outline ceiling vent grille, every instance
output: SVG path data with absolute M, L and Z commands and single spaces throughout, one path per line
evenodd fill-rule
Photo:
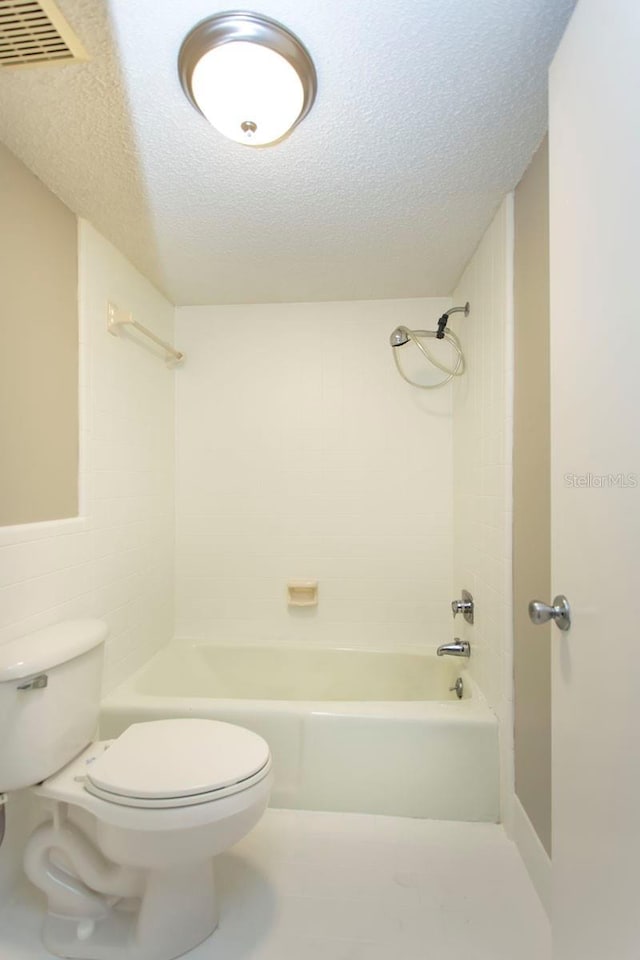
M 86 60 L 88 55 L 52 0 L 0 0 L 0 67 L 20 67 L 39 64 L 62 63 L 77 60 Z

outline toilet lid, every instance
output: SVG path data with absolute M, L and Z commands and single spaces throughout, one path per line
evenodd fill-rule
M 227 788 L 253 777 L 270 762 L 269 746 L 262 737 L 242 727 L 212 720 L 177 719 L 138 723 L 131 726 L 104 751 L 87 769 L 87 780 L 99 790 L 122 797 L 155 800 L 195 796 Z

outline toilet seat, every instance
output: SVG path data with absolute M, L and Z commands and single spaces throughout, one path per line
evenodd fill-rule
M 272 765 L 270 758 L 263 768 L 251 777 L 229 786 L 199 794 L 161 798 L 147 798 L 131 797 L 112 793 L 96 786 L 88 780 L 85 784 L 85 790 L 92 795 L 107 802 L 124 806 L 150 810 L 153 809 L 178 808 L 197 805 L 206 803 L 237 794 L 262 781 L 269 773 Z
M 211 802 L 246 790 L 266 777 L 272 768 L 269 747 L 262 737 L 244 728 L 214 720 L 191 719 L 159 720 L 132 725 L 117 739 L 105 745 L 103 750 L 87 762 L 83 788 L 89 793 L 110 803 L 147 809 L 175 808 Z

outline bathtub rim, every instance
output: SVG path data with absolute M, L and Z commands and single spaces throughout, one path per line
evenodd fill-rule
M 468 695 L 459 700 L 288 700 L 161 695 L 141 692 L 136 688 L 137 679 L 146 672 L 152 663 L 175 649 L 203 647 L 258 649 L 277 649 L 327 651 L 344 651 L 349 653 L 416 655 L 425 659 L 437 659 L 436 649 L 417 650 L 408 646 L 391 649 L 379 646 L 375 647 L 308 645 L 292 642 L 274 643 L 225 642 L 217 640 L 187 639 L 174 638 L 158 650 L 134 672 L 104 696 L 101 701 L 101 713 L 128 706 L 144 715 L 143 706 L 157 710 L 175 711 L 181 703 L 187 715 L 204 709 L 204 704 L 215 705 L 215 709 L 230 714 L 240 714 L 250 709 L 274 715 L 366 717 L 377 717 L 393 720 L 440 718 L 449 722 L 484 722 L 493 725 L 498 723 L 497 718 L 469 669 L 468 660 L 460 664 L 459 674 L 463 679 Z

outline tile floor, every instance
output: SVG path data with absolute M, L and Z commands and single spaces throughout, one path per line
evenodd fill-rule
M 433 960 L 548 960 L 551 954 L 549 925 L 516 849 L 498 825 L 428 821 L 362 815 L 268 810 L 260 825 L 245 840 L 217 861 L 222 920 L 214 936 L 187 955 L 188 960 Z M 0 960 L 48 960 L 50 955 L 39 945 L 38 933 L 42 907 L 41 899 L 24 887 L 0 915 Z

